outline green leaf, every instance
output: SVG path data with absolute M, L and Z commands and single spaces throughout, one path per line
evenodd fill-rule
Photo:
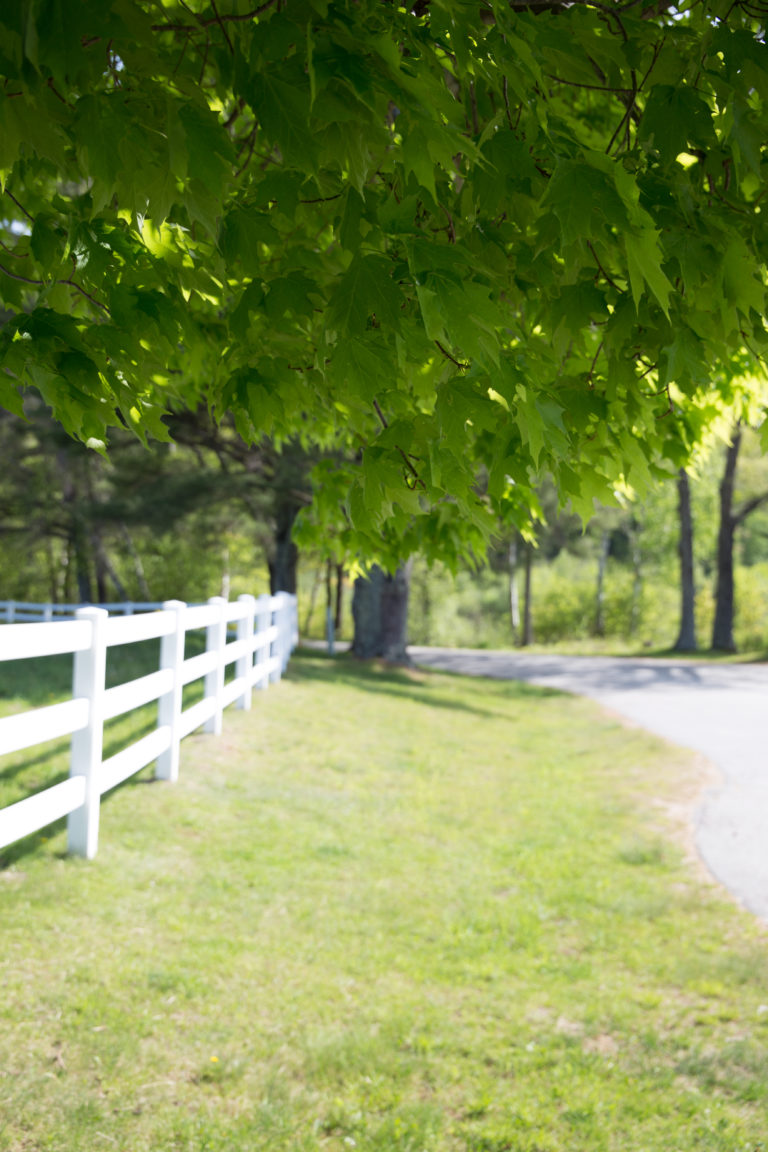
M 184 132 L 188 158 L 188 173 L 197 180 L 214 196 L 222 194 L 225 181 L 231 173 L 233 153 L 229 138 L 219 123 L 217 116 L 209 110 L 188 103 L 179 110 L 179 120 Z
M 279 148 L 286 161 L 305 170 L 307 166 L 314 168 L 317 151 L 315 139 L 309 125 L 307 94 L 303 89 L 304 83 L 308 92 L 309 81 L 293 73 L 274 70 L 261 73 L 251 78 L 249 96 L 256 115 L 270 141 Z
M 280 237 L 272 224 L 268 214 L 252 208 L 236 208 L 227 214 L 222 222 L 219 240 L 219 246 L 222 253 L 230 263 L 239 262 L 247 275 L 257 275 L 262 272 L 266 259 L 262 246 L 269 246 L 278 243 Z
M 638 134 L 638 141 L 643 145 L 657 150 L 663 163 L 673 162 L 679 154 L 687 151 L 691 146 L 706 149 L 716 142 L 711 110 L 706 102 L 695 89 L 682 85 L 674 86 L 658 85 L 652 89 L 645 106 Z
M 400 326 L 400 313 L 403 301 L 400 291 L 392 278 L 389 262 L 382 257 L 372 255 L 355 257 L 333 292 L 327 311 L 327 326 L 337 330 L 340 336 L 363 332 L 372 326 L 398 332 Z
M 658 241 L 658 233 L 654 230 L 647 230 L 639 233 L 627 232 L 624 236 L 632 294 L 637 310 L 644 293 L 644 287 L 646 283 L 660 305 L 665 315 L 669 318 L 669 296 L 672 290 L 672 286 L 661 268 L 662 255 Z
M 629 225 L 628 213 L 614 181 L 610 175 L 583 161 L 564 160 L 559 163 L 550 181 L 542 201 L 542 207 L 550 208 L 559 221 L 564 244 L 572 244 L 581 239 L 600 238 L 608 227 L 623 229 Z

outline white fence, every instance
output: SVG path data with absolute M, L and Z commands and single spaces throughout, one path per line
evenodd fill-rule
M 161 605 L 108 605 L 123 614 L 111 617 L 106 608 L 0 602 L 0 619 L 15 621 L 0 626 L 0 661 L 73 653 L 73 697 L 64 702 L 0 718 L 0 755 L 17 751 L 71 734 L 70 778 L 0 811 L 0 849 L 67 815 L 69 852 L 92 859 L 98 846 L 100 796 L 155 760 L 157 778 L 172 781 L 178 777 L 180 740 L 198 728 L 217 734 L 221 733 L 223 708 L 234 702 L 241 709 L 251 708 L 252 690 L 279 681 L 298 639 L 296 597 L 283 592 L 273 596 L 241 596 L 235 603 L 216 597 L 199 606 L 171 600 Z M 106 689 L 107 650 L 112 647 L 160 637 L 159 670 L 127 683 Z M 153 731 L 105 761 L 102 757 L 104 722 L 156 700 L 158 704 L 157 725 Z M 206 651 L 185 659 L 185 640 L 188 630 L 206 629 Z M 182 699 L 183 686 L 204 678 L 204 699 L 184 710 Z M 235 678 L 226 683 L 226 667 L 235 663 Z M 235 640 L 228 639 L 231 625 L 235 631 Z

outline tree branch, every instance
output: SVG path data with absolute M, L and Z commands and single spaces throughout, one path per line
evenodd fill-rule
M 221 16 L 217 13 L 214 17 L 206 19 L 198 18 L 196 27 L 205 29 L 217 24 L 223 27 L 224 23 L 246 22 L 254 19 L 263 14 L 275 5 L 278 0 L 267 0 L 263 4 L 245 14 L 234 14 Z M 153 31 L 166 31 L 187 32 L 195 30 L 195 25 L 172 23 L 151 25 Z M 215 3 L 211 4 L 216 13 Z
M 733 527 L 737 527 L 753 512 L 768 501 L 768 491 L 745 502 L 732 516 Z
M 54 280 L 56 284 L 66 285 L 71 287 L 78 291 L 92 303 L 110 316 L 109 308 L 93 296 L 85 289 L 70 278 Z M 47 281 L 26 277 L 12 272 L 0 263 L 0 271 L 10 278 L 21 282 L 40 287 L 44 287 Z
M 444 348 L 440 341 L 437 340 L 433 341 L 445 358 L 452 362 L 455 366 L 461 370 L 468 370 L 472 366 L 468 363 L 463 363 L 459 361 Z

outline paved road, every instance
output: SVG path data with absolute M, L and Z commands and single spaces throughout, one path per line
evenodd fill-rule
M 444 670 L 506 679 L 513 678 L 592 697 L 602 704 L 672 742 L 702 752 L 719 770 L 719 783 L 707 791 L 695 816 L 695 838 L 698 851 L 711 872 L 751 911 L 768 922 L 768 664 L 717 665 L 671 660 L 582 657 L 411 647 L 408 652 L 416 663 Z

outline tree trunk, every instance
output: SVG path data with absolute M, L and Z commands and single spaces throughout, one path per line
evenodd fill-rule
M 380 658 L 393 663 L 407 663 L 407 618 L 412 560 L 398 568 L 393 576 L 386 575 L 380 567 L 374 566 L 367 578 L 358 578 L 355 582 L 352 606 L 354 629 L 352 653 L 360 659 Z
M 355 580 L 352 605 L 354 628 L 352 651 L 355 656 L 361 659 L 371 659 L 381 655 L 381 587 L 386 576 L 380 567 L 374 566 L 367 577 L 360 577 Z
M 280 590 L 296 594 L 297 580 L 298 549 L 292 539 L 292 527 L 299 509 L 299 504 L 283 500 L 277 507 L 274 546 L 268 561 L 270 577 L 270 590 L 273 596 Z
M 726 464 L 720 487 L 720 516 L 717 547 L 717 571 L 715 601 L 715 613 L 712 637 L 712 649 L 735 653 L 736 649 L 733 632 L 734 618 L 734 575 L 733 552 L 735 531 L 737 523 L 733 513 L 733 503 L 736 469 L 741 439 L 741 430 L 737 427 L 726 453 Z
M 530 541 L 525 543 L 524 598 L 523 627 L 521 641 L 521 646 L 527 646 L 533 643 L 532 596 L 533 545 Z
M 598 637 L 603 637 L 605 633 L 605 576 L 610 546 L 610 533 L 607 529 L 603 529 L 598 557 L 598 565 L 594 633 Z
M 333 586 L 332 582 L 333 566 L 332 560 L 329 557 L 326 562 L 326 634 L 328 653 L 332 656 L 334 652 L 335 626 L 332 607 L 333 601 Z
M 690 480 L 685 469 L 680 468 L 677 482 L 678 496 L 679 530 L 678 551 L 680 563 L 681 613 L 679 633 L 674 646 L 674 651 L 693 652 L 697 650 L 695 618 L 694 551 L 693 540 L 693 522 L 691 504 Z
M 508 555 L 509 573 L 509 589 L 510 621 L 513 643 L 517 644 L 520 630 L 520 614 L 518 581 L 517 577 L 518 559 L 518 538 L 515 532 L 510 542 Z
M 399 566 L 393 576 L 386 576 L 382 588 L 381 613 L 382 658 L 389 663 L 408 663 L 408 657 L 406 649 L 407 639 L 408 608 L 413 560 L 409 559 L 405 564 Z
M 334 625 L 337 638 L 341 636 L 343 616 L 344 576 L 344 567 L 342 563 L 337 563 L 335 567 L 336 580 L 334 614 Z

